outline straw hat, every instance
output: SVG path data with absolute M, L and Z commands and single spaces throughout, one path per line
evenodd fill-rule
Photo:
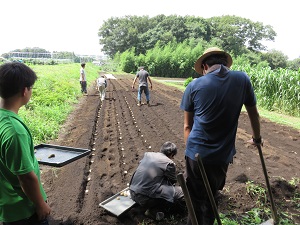
M 202 69 L 203 60 L 212 55 L 216 55 L 217 54 L 221 55 L 225 55 L 227 59 L 227 65 L 225 66 L 230 67 L 232 64 L 232 58 L 229 54 L 222 50 L 217 47 L 213 47 L 206 49 L 199 59 L 196 62 L 194 66 L 195 69 L 197 73 L 202 74 L 203 74 L 203 67 Z

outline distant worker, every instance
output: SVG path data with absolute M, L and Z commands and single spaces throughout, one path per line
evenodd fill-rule
M 160 149 L 160 152 L 145 152 L 143 159 L 140 162 L 130 181 L 130 193 L 133 200 L 146 209 L 145 215 L 157 220 L 161 220 L 164 218 L 164 214 L 167 210 L 176 209 L 180 212 L 179 208 L 184 209 L 185 207 L 184 196 L 180 186 L 175 186 L 176 180 L 176 169 L 175 164 L 172 160 L 177 153 L 177 148 L 175 144 L 168 141 L 163 144 Z
M 107 81 L 104 75 L 101 75 L 97 80 L 97 89 L 99 92 L 100 97 L 101 101 L 104 101 L 105 97 L 106 89 L 107 85 Z
M 49 216 L 51 210 L 49 206 L 46 202 L 47 197 L 41 182 L 39 165 L 34 153 L 34 145 L 30 131 L 18 114 L 20 108 L 28 103 L 32 95 L 32 90 L 37 77 L 34 71 L 24 64 L 19 62 L 13 62 L 4 64 L 0 66 L 0 95 L 1 99 L 0 104 L 0 185 L 0 221 L 5 225 L 48 225 L 47 217 Z
M 85 69 L 85 65 L 86 65 L 85 63 L 81 63 L 80 75 L 80 79 L 81 91 L 84 95 L 87 95 L 87 83 Z
M 152 91 L 152 81 L 151 81 L 149 73 L 145 70 L 144 71 L 144 67 L 139 67 L 140 71 L 137 73 L 135 77 L 132 85 L 132 89 L 134 89 L 134 86 L 137 79 L 139 79 L 139 84 L 137 100 L 138 98 L 138 106 L 141 106 L 141 96 L 143 92 L 145 93 L 146 97 L 147 105 L 150 106 L 150 94 L 148 86 L 148 80 L 150 83 L 150 88 Z

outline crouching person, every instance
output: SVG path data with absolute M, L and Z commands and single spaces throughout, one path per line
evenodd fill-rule
M 184 210 L 185 206 L 184 197 L 182 190 L 180 186 L 175 186 L 176 180 L 176 169 L 175 164 L 172 160 L 177 153 L 177 148 L 175 144 L 170 142 L 165 142 L 161 147 L 160 152 L 146 152 L 144 155 L 131 179 L 129 188 L 130 190 L 131 198 L 138 204 L 146 209 L 145 215 L 157 220 L 161 220 L 164 218 L 164 214 L 180 208 Z
M 105 96 L 106 91 L 107 83 L 106 79 L 104 75 L 101 75 L 97 80 L 97 89 L 98 89 L 101 101 L 104 101 L 105 97 Z

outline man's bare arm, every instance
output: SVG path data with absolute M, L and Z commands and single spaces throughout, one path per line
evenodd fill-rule
M 29 199 L 33 202 L 36 207 L 36 212 L 38 216 L 39 219 L 42 220 L 46 218 L 50 213 L 51 210 L 44 200 L 41 193 L 39 184 L 38 179 L 35 173 L 33 171 L 26 174 L 20 175 L 18 175 L 18 178 L 23 191 Z
M 192 129 L 193 124 L 193 120 L 194 114 L 195 113 L 191 112 L 184 111 L 184 142 L 186 145 L 187 139 Z
M 150 87 L 152 91 L 152 85 L 153 87 L 152 82 L 149 76 L 148 75 L 148 79 L 151 86 Z
M 254 106 L 248 107 L 250 106 L 245 106 L 249 117 L 252 129 L 253 134 L 253 138 L 257 139 L 261 138 L 260 127 L 260 118 L 256 105 Z
M 134 89 L 134 86 L 137 79 L 137 77 L 135 77 L 132 85 L 132 89 Z

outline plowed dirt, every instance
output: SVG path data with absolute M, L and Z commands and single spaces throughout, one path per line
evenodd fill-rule
M 187 215 L 178 215 L 174 217 L 168 217 L 159 223 L 143 216 L 143 210 L 139 207 L 133 208 L 119 217 L 113 215 L 98 205 L 101 202 L 127 187 L 131 177 L 143 155 L 147 151 L 158 151 L 161 145 L 166 141 L 173 141 L 180 151 L 174 160 L 178 168 L 178 172 L 184 172 L 183 113 L 179 108 L 182 92 L 173 87 L 163 85 L 155 81 L 151 93 L 151 106 L 144 105 L 137 107 L 136 90 L 132 91 L 131 87 L 133 76 L 125 75 L 116 75 L 117 80 L 109 80 L 105 102 L 101 103 L 94 84 L 89 84 L 89 96 L 83 96 L 73 113 L 69 117 L 62 129 L 57 140 L 50 141 L 49 143 L 63 146 L 92 149 L 92 154 L 59 168 L 41 165 L 42 179 L 52 211 L 49 221 L 51 225 L 63 224 L 106 225 L 120 224 L 125 225 L 160 224 L 185 224 Z M 261 128 L 264 141 L 263 151 L 275 202 L 278 211 L 284 210 L 294 214 L 293 219 L 296 225 L 300 223 L 299 210 L 292 199 L 296 191 L 299 193 L 299 184 L 296 188 L 288 183 L 291 179 L 300 177 L 300 131 L 289 127 L 276 124 L 262 118 Z M 256 201 L 256 196 L 249 195 L 246 191 L 246 182 L 251 181 L 265 188 L 265 182 L 257 149 L 247 143 L 252 134 L 247 114 L 242 112 L 240 118 L 236 141 L 237 153 L 233 163 L 229 167 L 226 185 L 220 196 L 221 202 L 218 210 L 223 213 L 232 212 L 239 214 L 257 208 Z

